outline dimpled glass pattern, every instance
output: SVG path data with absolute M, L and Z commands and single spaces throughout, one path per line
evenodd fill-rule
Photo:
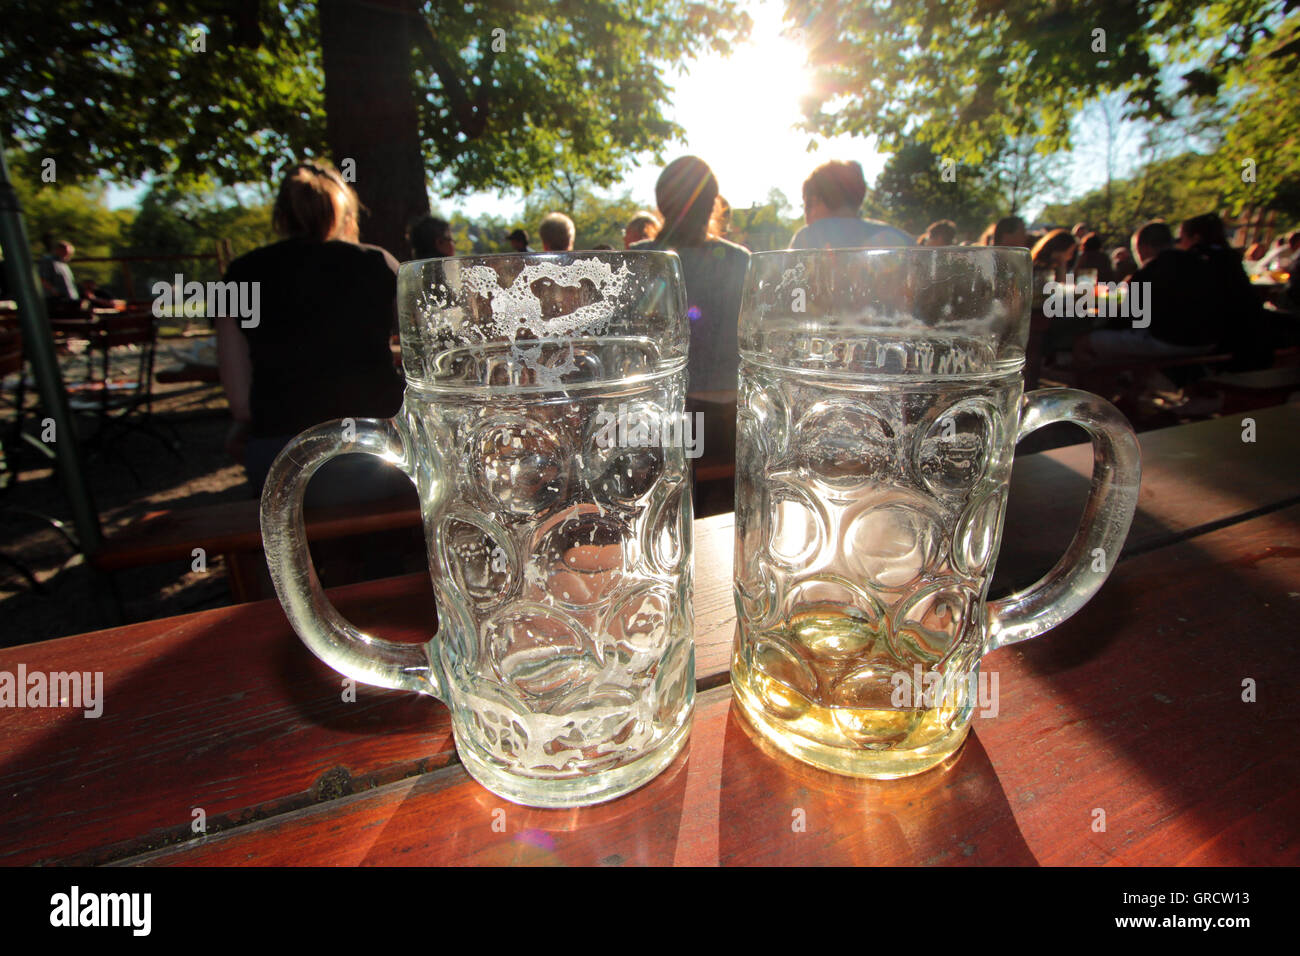
M 738 624 L 732 671 L 736 698 L 753 727 L 787 753 L 836 772 L 884 778 L 919 772 L 941 761 L 963 741 L 977 704 L 979 659 L 988 649 L 986 594 L 999 544 L 1021 404 L 1024 331 L 1027 327 L 1028 256 L 1008 251 L 772 253 L 754 257 L 741 320 L 741 376 L 738 410 L 735 583 Z M 1100 580 L 1073 589 L 1080 604 Z M 1121 542 L 1133 510 L 1129 501 L 1120 532 Z
M 354 633 L 316 606 L 300 614 L 301 560 L 275 540 L 267 551 L 281 598 L 301 636 L 327 662 L 356 679 L 433 694 L 448 704 L 458 753 L 466 769 L 489 789 L 514 801 L 533 806 L 577 806 L 611 799 L 647 782 L 672 760 L 687 739 L 694 702 L 690 473 L 681 446 L 610 441 L 609 420 L 661 421 L 684 412 L 687 330 L 679 261 L 673 253 L 647 253 L 483 257 L 407 263 L 399 274 L 399 313 L 407 387 L 403 408 L 392 422 L 357 422 L 358 441 L 410 473 L 418 488 L 438 612 L 437 635 L 414 657 L 407 650 Z M 280 489 L 264 500 L 264 523 L 291 508 L 292 471 L 285 465 Z M 299 458 L 315 468 L 313 442 L 322 443 L 321 460 L 336 451 L 322 427 L 300 437 Z

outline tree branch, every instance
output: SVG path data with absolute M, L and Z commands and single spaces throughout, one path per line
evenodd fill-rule
M 428 20 L 417 9 L 410 12 L 413 23 L 413 34 L 418 48 L 439 79 L 447 98 L 448 104 L 462 131 L 468 138 L 476 138 L 484 132 L 486 124 L 487 82 L 482 83 L 475 101 L 471 101 L 451 59 L 443 49 Z

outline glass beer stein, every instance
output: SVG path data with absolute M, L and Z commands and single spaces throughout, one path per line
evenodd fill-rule
M 261 504 L 267 561 L 281 602 L 298 635 L 325 663 L 357 681 L 432 695 L 448 705 L 457 749 L 466 770 L 492 792 L 527 806 L 579 806 L 612 799 L 645 783 L 666 767 L 687 740 L 694 701 L 690 476 L 681 442 L 660 441 L 684 415 L 688 332 L 680 262 L 673 253 L 634 252 L 452 258 L 403 264 L 397 283 L 405 388 L 404 404 L 393 420 L 356 420 L 354 441 L 336 421 L 307 430 L 284 449 L 271 470 Z M 314 573 L 304 537 L 301 502 L 308 477 L 328 459 L 347 452 L 375 455 L 406 472 L 418 489 L 438 615 L 437 635 L 423 646 L 387 642 L 359 632 L 331 607 Z
M 1063 388 L 1021 393 L 1032 294 L 1030 257 L 1026 249 L 949 247 L 939 249 L 791 251 L 752 256 L 740 318 L 741 369 L 738 404 L 735 580 L 738 626 L 731 666 L 734 695 L 751 725 L 779 749 L 823 769 L 856 776 L 890 778 L 922 772 L 954 752 L 963 741 L 979 701 L 979 659 L 992 650 L 1038 635 L 1073 614 L 1099 589 L 1120 552 L 1137 504 L 1140 456 L 1132 429 L 1115 407 L 1093 395 Z M 1035 585 L 1000 602 L 985 601 L 1000 541 L 1014 445 L 1031 431 L 1059 420 L 1074 422 L 1089 432 L 1095 455 L 1092 489 L 1079 530 L 1059 563 Z

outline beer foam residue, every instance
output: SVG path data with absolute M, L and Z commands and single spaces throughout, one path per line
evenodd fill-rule
M 544 347 L 534 340 L 605 334 L 616 311 L 623 303 L 631 273 L 625 261 L 616 271 L 605 258 L 589 258 L 566 263 L 536 262 L 525 266 L 508 286 L 502 286 L 500 273 L 490 265 L 471 265 L 464 268 L 462 274 L 464 294 L 488 300 L 489 308 L 475 323 L 474 334 L 483 340 L 509 342 L 512 361 L 532 370 L 535 384 L 547 386 L 559 386 L 565 374 L 576 369 L 572 347 L 562 362 L 543 362 Z M 594 287 L 599 298 L 560 314 L 543 317 L 543 300 L 532 287 L 540 280 L 547 280 L 560 289 L 580 290 L 585 281 Z M 547 295 L 548 303 L 563 295 L 557 291 Z
M 464 271 L 464 284 L 467 292 L 489 299 L 491 316 L 484 326 L 501 339 L 515 339 L 520 331 L 528 331 L 539 338 L 572 335 L 576 333 L 600 334 L 606 330 L 615 310 L 619 306 L 630 271 L 624 262 L 616 272 L 606 260 L 594 258 L 566 263 L 542 262 L 526 265 L 508 287 L 501 287 L 496 269 L 485 265 L 468 266 Z M 580 306 L 569 313 L 543 318 L 541 300 L 531 286 L 542 278 L 562 288 L 580 289 L 584 280 L 590 282 L 600 295 L 600 300 Z

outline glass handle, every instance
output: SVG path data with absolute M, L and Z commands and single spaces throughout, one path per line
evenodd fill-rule
M 348 434 L 355 425 L 355 438 L 345 438 L 345 421 L 320 424 L 298 435 L 281 451 L 269 471 L 261 501 L 261 524 L 264 550 L 277 595 L 296 633 L 316 656 L 343 675 L 367 684 L 438 696 L 426 645 L 389 642 L 366 634 L 342 617 L 325 595 L 310 558 L 303 516 L 303 495 L 309 478 L 328 460 L 341 454 L 364 453 L 378 457 L 412 475 L 406 451 L 409 443 L 397 420 L 348 419 Z
M 1140 451 L 1135 434 L 1126 418 L 1110 403 L 1095 395 L 1073 389 L 1051 388 L 1027 393 L 1016 442 L 1047 424 L 1066 421 L 1080 425 L 1090 434 L 1094 455 L 1091 489 L 1079 526 L 1067 550 L 1050 572 L 1031 586 L 986 606 L 986 652 L 1037 636 L 1069 618 L 1087 602 L 1103 584 L 1118 559 L 1136 510 L 1141 476 Z

